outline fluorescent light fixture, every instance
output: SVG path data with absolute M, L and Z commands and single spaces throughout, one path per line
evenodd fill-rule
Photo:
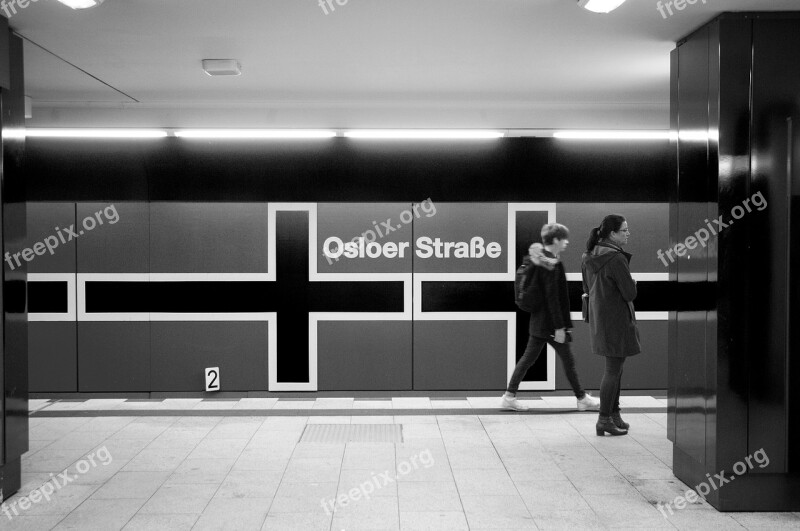
M 104 0 L 57 0 L 67 6 L 73 9 L 85 9 L 94 7 L 102 4 Z
M 274 129 L 184 129 L 173 132 L 176 137 L 194 139 L 310 139 L 331 138 L 337 135 L 334 131 L 324 130 L 306 130 L 298 129 L 294 130 L 290 129 L 286 130 Z
M 346 131 L 342 134 L 347 138 L 364 139 L 410 140 L 421 139 L 461 140 L 486 139 L 494 139 L 503 137 L 504 133 L 499 131 L 479 130 L 377 130 L 358 130 Z
M 149 129 L 72 129 L 28 128 L 25 133 L 26 137 L 70 138 L 97 138 L 101 139 L 106 138 L 128 138 L 132 139 L 141 138 L 161 138 L 169 136 L 165 130 Z
M 2 130 L 2 137 L 6 139 L 25 139 L 26 136 L 24 128 L 10 128 Z
M 718 132 L 716 136 L 712 134 L 707 130 L 682 130 L 677 133 L 677 138 L 684 141 L 693 142 L 706 142 L 710 140 L 718 139 Z M 672 132 L 670 137 L 674 140 L 676 136 L 674 132 Z
M 578 5 L 583 8 L 596 13 L 608 13 L 619 7 L 626 0 L 578 0 Z
M 563 139 L 592 140 L 656 140 L 671 139 L 670 131 L 636 131 L 592 130 L 581 131 L 577 130 L 575 131 L 557 131 L 553 133 L 553 137 Z

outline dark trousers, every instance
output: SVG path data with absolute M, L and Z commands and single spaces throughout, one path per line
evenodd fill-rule
M 575 367 L 575 360 L 570 347 L 570 343 L 557 343 L 551 338 L 543 338 L 530 336 L 524 353 L 518 362 L 515 368 L 508 385 L 507 392 L 515 395 L 522 380 L 529 369 L 534 365 L 545 345 L 549 344 L 553 347 L 563 363 L 565 372 L 569 382 L 577 398 L 581 399 L 586 395 L 581 386 Z
M 600 391 L 600 415 L 608 416 L 620 410 L 619 401 L 621 383 L 621 379 L 625 357 L 605 357 L 605 370 L 601 384 Z

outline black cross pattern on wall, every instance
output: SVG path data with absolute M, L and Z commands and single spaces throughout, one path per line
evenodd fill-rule
M 303 383 L 309 381 L 309 312 L 403 312 L 403 283 L 395 281 L 355 282 L 309 281 L 309 214 L 303 211 L 277 211 L 276 216 L 276 281 L 194 282 L 86 282 L 86 313 L 146 312 L 181 313 L 275 312 L 277 316 L 277 383 Z

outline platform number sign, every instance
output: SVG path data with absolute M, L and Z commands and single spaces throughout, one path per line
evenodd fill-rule
M 220 374 L 219 367 L 212 367 L 210 368 L 206 368 L 205 371 L 206 391 L 220 391 Z

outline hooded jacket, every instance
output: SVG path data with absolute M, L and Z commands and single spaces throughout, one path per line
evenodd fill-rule
M 541 244 L 533 244 L 531 251 L 531 255 L 525 258 L 537 267 L 532 272 L 535 276 L 534 281 L 540 282 L 540 291 L 543 300 L 536 306 L 531 314 L 529 325 L 529 334 L 534 337 L 547 338 L 554 335 L 555 330 L 562 328 L 572 328 L 572 322 L 570 318 L 569 296 L 565 272 L 563 265 L 555 256 L 545 250 Z
M 613 357 L 624 357 L 636 355 L 641 352 L 640 343 L 633 302 L 637 294 L 637 289 L 630 272 L 629 263 L 632 256 L 610 242 L 602 241 L 590 252 L 584 253 L 582 259 L 583 292 L 588 294 L 590 341 L 592 351 L 598 355 Z

